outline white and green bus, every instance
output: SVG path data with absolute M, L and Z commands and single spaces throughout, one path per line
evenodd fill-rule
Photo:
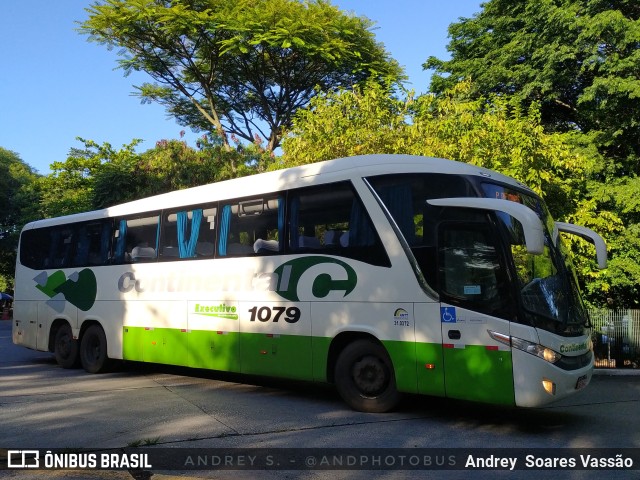
M 16 272 L 13 343 L 52 353 L 65 369 L 80 365 L 89 373 L 103 372 L 112 360 L 138 361 L 332 383 L 351 408 L 374 413 L 394 408 L 402 391 L 515 406 L 540 406 L 572 394 L 589 384 L 593 369 L 592 347 L 587 329 L 589 321 L 559 231 L 574 233 L 594 243 L 601 268 L 606 265 L 606 248 L 600 236 L 585 228 L 553 221 L 540 197 L 519 182 L 490 170 L 448 160 L 402 155 L 368 155 L 318 163 L 168 193 L 100 210 L 30 223 L 21 233 Z

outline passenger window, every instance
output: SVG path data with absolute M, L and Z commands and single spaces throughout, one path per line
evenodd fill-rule
M 50 229 L 42 229 L 25 230 L 21 235 L 20 242 L 20 263 L 28 268 L 39 270 L 45 268 L 45 260 L 49 257 L 50 235 Z
M 239 200 L 221 204 L 221 210 L 218 255 L 224 257 L 278 254 L 282 252 L 282 242 L 284 227 L 284 200 L 276 196 Z
M 293 253 L 316 253 L 336 255 L 352 258 L 381 266 L 391 266 L 388 257 L 366 210 L 348 182 L 323 186 L 306 188 L 291 192 L 289 206 L 289 251 Z
M 489 230 L 481 225 L 448 224 L 441 227 L 439 238 L 439 257 L 440 289 L 444 300 L 452 304 L 480 312 L 505 318 L 510 318 L 510 305 L 507 274 L 500 261 L 497 249 Z
M 82 224 L 77 227 L 77 238 L 73 266 L 98 265 L 104 265 L 109 262 L 110 244 L 112 233 L 112 226 L 110 221 L 104 221 L 92 223 Z
M 410 248 L 422 276 L 433 290 L 438 290 L 436 234 L 441 218 L 442 209 L 436 209 L 428 205 L 427 201 L 431 199 L 454 197 L 463 197 L 476 196 L 470 183 L 464 178 L 457 175 L 434 173 L 385 175 L 367 178 L 392 218 L 405 241 Z
M 215 250 L 215 235 L 216 207 L 203 207 L 169 212 L 164 215 L 163 230 L 160 253 L 160 257 L 165 260 L 171 260 L 208 257 L 213 257 Z
M 157 256 L 157 245 L 159 222 L 159 215 L 116 220 L 114 235 L 114 263 L 147 262 L 155 260 Z
M 74 230 L 73 226 L 60 226 L 49 229 L 49 239 L 48 243 L 49 247 L 49 253 L 44 262 L 44 268 L 63 268 L 70 265 L 72 252 L 74 244 L 73 238 L 74 234 Z

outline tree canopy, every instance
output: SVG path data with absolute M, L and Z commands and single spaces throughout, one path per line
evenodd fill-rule
M 470 78 L 478 95 L 493 93 L 508 94 L 520 100 L 525 106 L 539 102 L 543 125 L 547 128 L 558 131 L 578 130 L 591 135 L 602 153 L 612 160 L 607 166 L 615 174 L 640 173 L 640 36 L 640 6 L 636 0 L 621 0 L 614 2 L 602 0 L 520 0 L 488 0 L 474 17 L 463 19 L 449 26 L 451 60 L 445 60 L 429 57 L 423 67 L 435 70 L 431 85 L 432 92 L 440 93 L 463 79 Z
M 525 111 L 511 104 L 510 98 L 493 94 L 487 98 L 471 98 L 469 94 L 473 88 L 471 82 L 463 82 L 440 95 L 427 94 L 416 98 L 409 91 L 404 98 L 396 98 L 390 91 L 372 83 L 365 88 L 324 94 L 313 99 L 309 107 L 299 111 L 295 118 L 293 131 L 283 142 L 284 155 L 281 162 L 273 165 L 286 166 L 366 153 L 402 153 L 447 158 L 496 170 L 516 178 L 543 195 L 554 208 L 556 216 L 564 216 L 575 209 L 577 199 L 586 191 L 586 180 L 593 167 L 593 159 L 576 151 L 566 135 L 545 132 L 541 125 L 538 104 L 533 104 Z
M 318 90 L 328 91 L 353 85 L 370 78 L 393 83 L 402 78 L 402 70 L 376 40 L 371 30 L 373 23 L 366 18 L 347 14 L 324 0 L 155 0 L 107 0 L 88 9 L 89 17 L 81 26 L 81 32 L 108 46 L 121 48 L 119 65 L 127 72 L 134 70 L 147 72 L 155 82 L 137 87 L 139 96 L 145 101 L 159 102 L 184 125 L 217 134 L 228 151 L 233 145 L 232 135 L 251 143 L 261 138 L 267 142 L 266 149 L 272 151 L 279 145 L 284 129 L 288 128 L 295 111 L 308 103 Z
M 20 159 L 18 154 L 0 147 L 0 291 L 7 291 L 13 287 L 13 274 L 15 267 L 15 256 L 20 230 L 25 223 L 39 217 L 38 200 L 40 193 L 37 183 L 38 176 L 32 168 Z

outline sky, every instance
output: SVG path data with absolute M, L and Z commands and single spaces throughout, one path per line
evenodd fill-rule
M 105 46 L 87 41 L 87 37 L 77 32 L 78 24 L 87 18 L 86 8 L 95 2 L 91 0 L 4 0 L 0 17 L 0 147 L 12 151 L 41 174 L 49 174 L 51 162 L 65 161 L 71 148 L 83 147 L 77 137 L 102 143 L 107 142 L 117 149 L 137 138 L 144 140 L 137 150 L 144 151 L 153 147 L 158 140 L 180 138 L 180 132 L 186 130 L 185 140 L 194 147 L 197 135 L 168 117 L 163 107 L 157 104 L 141 104 L 140 99 L 132 95 L 135 86 L 151 80 L 145 73 L 134 73 L 127 77 L 117 67 L 117 50 L 108 50 Z M 333 5 L 375 21 L 375 37 L 404 68 L 409 78 L 409 87 L 420 93 L 428 91 L 430 73 L 423 71 L 422 64 L 430 55 L 447 59 L 447 27 L 461 17 L 470 17 L 480 11 L 480 0 L 332 0 Z

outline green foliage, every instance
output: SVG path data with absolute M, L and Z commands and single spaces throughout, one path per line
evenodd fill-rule
M 101 170 L 110 169 L 112 165 L 116 165 L 131 176 L 134 172 L 125 170 L 124 166 L 133 163 L 132 159 L 136 157 L 134 150 L 141 140 L 133 140 L 129 145 L 123 145 L 122 150 L 116 150 L 108 143 L 99 146 L 95 141 L 78 138 L 84 145 L 83 149 L 72 148 L 66 162 L 54 162 L 51 166 L 52 173 L 40 179 L 42 192 L 41 205 L 41 212 L 43 217 L 50 217 L 71 214 L 91 210 L 102 203 L 105 190 L 115 193 L 125 191 L 127 186 L 117 182 L 115 178 L 111 179 L 114 183 L 106 186 L 96 185 L 96 177 Z
M 39 191 L 37 184 L 38 176 L 31 167 L 24 163 L 16 153 L 0 147 L 0 291 L 7 291 L 13 289 L 13 274 L 15 267 L 15 256 L 20 230 L 24 224 L 38 217 L 37 202 Z
M 587 279 L 586 285 L 589 300 L 599 306 L 608 306 L 614 308 L 637 308 L 640 302 L 640 178 L 622 178 L 605 183 L 592 181 L 589 185 L 588 191 L 569 221 L 589 227 L 600 233 L 605 239 L 609 253 L 608 269 L 596 272 L 592 261 L 579 264 L 580 274 Z M 580 254 L 581 258 L 593 258 L 593 248 L 583 242 L 576 242 L 574 238 L 567 237 L 573 250 Z
M 316 86 L 327 91 L 356 84 L 369 78 L 397 81 L 402 77 L 402 70 L 375 39 L 368 19 L 347 14 L 323 0 L 298 1 L 294 0 L 108 0 L 88 8 L 89 16 L 79 31 L 108 46 L 122 48 L 120 66 L 127 72 L 134 70 L 147 72 L 155 82 L 137 88 L 142 100 L 160 102 L 183 124 L 217 135 L 228 152 L 232 149 L 231 134 L 252 144 L 258 136 L 266 140 L 266 150 L 272 152 L 279 145 L 283 129 L 289 127 L 292 115 L 316 94 Z
M 108 142 L 100 145 L 93 141 L 80 139 L 85 145 L 82 149 L 72 149 L 66 161 L 52 164 L 52 174 L 39 179 L 39 185 L 42 192 L 40 203 L 40 216 L 53 217 L 108 207 L 117 204 L 145 197 L 254 173 L 273 161 L 271 155 L 258 142 L 242 148 L 228 150 L 214 137 L 203 136 L 198 142 L 197 148 L 190 147 L 184 142 L 176 140 L 161 140 L 153 148 L 141 153 L 135 151 L 141 140 L 135 140 L 116 151 Z
M 446 158 L 494 169 L 518 179 L 543 195 L 557 216 L 562 217 L 574 210 L 580 197 L 586 191 L 586 180 L 594 164 L 594 159 L 575 150 L 566 135 L 545 133 L 541 125 L 540 114 L 536 103 L 524 112 L 518 105 L 513 106 L 507 97 L 494 95 L 487 98 L 470 98 L 472 86 L 468 81 L 441 95 L 424 95 L 414 99 L 410 92 L 404 101 L 394 97 L 391 91 L 375 84 L 368 85 L 366 89 L 345 90 L 323 94 L 313 99 L 309 108 L 299 111 L 295 118 L 293 130 L 283 143 L 284 156 L 277 166 L 289 166 L 333 158 L 369 153 L 402 153 Z
M 409 153 L 402 147 L 403 137 L 408 135 L 408 120 L 413 95 L 409 93 L 405 101 L 394 96 L 389 88 L 371 82 L 352 89 L 327 92 L 321 92 L 311 100 L 308 108 L 300 109 L 294 118 L 292 129 L 283 142 L 283 155 L 271 168 L 281 168 L 337 158 L 370 153 Z
M 509 94 L 526 106 L 539 102 L 543 126 L 551 130 L 568 131 L 578 129 L 584 133 L 593 133 L 593 139 L 602 153 L 615 161 L 609 165 L 612 173 L 639 173 L 640 144 L 637 140 L 640 135 L 640 8 L 635 0 L 622 0 L 615 2 L 596 0 L 521 1 L 491 0 L 483 4 L 482 11 L 471 18 L 464 18 L 449 27 L 451 59 L 444 61 L 430 56 L 424 67 L 435 70 L 431 86 L 433 92 L 441 93 L 463 79 L 471 78 L 477 95 L 486 95 L 492 93 Z

